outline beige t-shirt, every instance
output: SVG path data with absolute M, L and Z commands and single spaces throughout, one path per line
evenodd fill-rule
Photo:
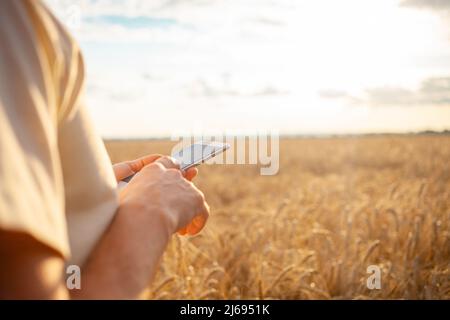
M 0 229 L 24 232 L 61 253 L 71 263 L 82 265 L 112 219 L 118 206 L 117 187 L 111 164 L 102 141 L 93 129 L 83 101 L 84 65 L 78 46 L 56 19 L 40 1 L 0 1 Z

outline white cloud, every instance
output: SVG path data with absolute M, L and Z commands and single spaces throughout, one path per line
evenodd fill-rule
M 289 94 L 289 92 L 275 87 L 270 84 L 255 83 L 249 86 L 239 86 L 235 84 L 230 74 L 222 74 L 219 78 L 212 81 L 209 81 L 204 78 L 197 79 L 186 85 L 186 90 L 189 95 L 193 97 L 209 97 L 213 98 L 222 97 L 227 97 L 244 98 L 276 96 L 285 95 Z
M 73 31 L 84 49 L 88 70 L 88 97 L 97 120 L 108 135 L 116 129 L 111 124 L 113 115 L 106 112 L 113 106 L 118 121 L 130 113 L 139 115 L 139 121 L 132 130 L 145 131 L 150 123 L 143 120 L 152 118 L 161 125 L 177 110 L 190 109 L 192 114 L 201 114 L 207 123 L 212 123 L 209 117 L 222 119 L 222 126 L 258 124 L 295 129 L 296 123 L 309 129 L 315 125 L 321 130 L 327 126 L 312 121 L 329 117 L 361 117 L 360 111 L 348 111 L 349 100 L 342 97 L 343 93 L 356 98 L 362 91 L 364 97 L 380 95 L 380 91 L 366 92 L 366 88 L 404 89 L 415 93 L 413 85 L 436 74 L 450 75 L 448 24 L 431 11 L 405 9 L 398 1 L 386 0 L 369 1 L 353 0 L 334 1 L 328 0 L 152 0 L 119 1 L 115 0 L 47 0 L 63 19 L 68 6 L 78 6 L 82 18 L 80 27 Z M 317 96 L 321 88 L 339 88 L 339 91 L 323 91 Z M 343 128 L 350 128 L 352 123 L 343 121 Z M 389 92 L 385 90 L 380 96 L 387 97 Z M 404 91 L 402 99 L 410 100 Z M 236 116 L 243 117 L 242 121 L 235 121 Z M 391 102 L 399 91 L 391 95 Z
M 363 94 L 359 96 L 352 95 L 344 91 L 328 90 L 323 90 L 319 92 L 320 98 L 333 99 L 345 99 L 349 104 L 356 105 L 362 105 L 378 107 L 390 107 L 394 106 L 401 107 L 410 107 L 414 106 L 425 107 L 429 107 L 450 106 L 450 77 L 432 77 L 423 80 L 416 89 L 396 86 L 386 86 L 369 88 L 365 89 Z
M 413 7 L 430 9 L 437 10 L 450 10 L 450 1 L 448 0 L 405 0 L 400 4 L 406 7 Z

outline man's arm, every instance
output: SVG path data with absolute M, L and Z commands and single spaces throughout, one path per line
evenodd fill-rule
M 86 266 L 81 268 L 81 289 L 75 289 L 68 291 L 65 284 L 64 260 L 60 254 L 26 234 L 0 230 L 0 299 L 130 299 L 137 298 L 148 284 L 155 272 L 159 261 L 169 240 L 170 236 L 167 231 L 167 227 L 157 215 L 141 214 L 132 208 L 120 208 L 110 228 L 101 240 L 99 245 L 93 253 Z
M 130 299 L 137 298 L 150 282 L 156 271 L 160 259 L 172 234 L 183 228 L 188 235 L 198 233 L 203 227 L 210 212 L 202 194 L 188 179 L 192 179 L 197 173 L 196 168 L 186 172 L 184 178 L 176 166 L 168 157 L 161 157 L 154 164 L 145 165 L 156 159 L 138 159 L 139 164 L 131 163 L 133 172 L 140 171 L 120 194 L 120 205 L 115 217 L 107 231 L 81 271 L 81 289 L 67 290 L 64 279 L 64 259 L 56 252 L 42 244 L 30 236 L 0 230 L 0 298 L 13 299 L 29 298 L 34 299 L 63 299 L 67 298 L 84 299 Z
M 26 234 L 0 230 L 0 299 L 129 299 L 138 298 L 140 293 L 145 289 L 155 272 L 159 261 L 170 238 L 162 219 L 157 215 L 140 214 L 137 208 L 120 208 L 114 221 L 87 263 L 81 270 L 81 289 L 75 289 L 68 291 L 65 284 L 64 260 L 60 254 Z
M 190 182 L 197 174 L 197 168 L 192 168 L 182 174 L 179 170 L 179 165 L 173 162 L 171 158 L 158 155 L 151 155 L 133 161 L 119 164 L 114 166 L 117 181 L 121 180 L 134 173 L 139 172 L 120 194 L 120 206 L 110 227 L 96 248 L 91 255 L 82 271 L 81 290 L 72 291 L 72 298 L 91 299 L 126 299 L 137 298 L 149 284 L 155 275 L 159 262 L 167 245 L 173 233 L 180 229 L 183 234 L 196 234 L 204 227 L 209 214 L 209 209 L 201 192 Z

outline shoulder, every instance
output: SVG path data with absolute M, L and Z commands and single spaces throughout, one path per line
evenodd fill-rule
M 48 38 L 43 40 L 48 42 L 49 50 L 50 51 L 49 58 L 53 60 L 53 70 L 59 114 L 60 120 L 69 116 L 75 110 L 84 85 L 84 79 L 85 75 L 83 57 L 78 43 L 72 36 L 65 26 L 60 22 L 46 5 L 40 1 L 32 1 L 38 17 L 38 21 L 42 24 L 45 31 L 42 36 Z
M 12 68 L 21 74 L 23 81 L 35 83 L 35 87 L 39 90 L 52 114 L 54 114 L 58 121 L 67 117 L 76 108 L 78 98 L 83 87 L 84 79 L 84 65 L 79 45 L 62 24 L 41 0 L 25 0 L 23 1 L 0 1 L 0 45 L 6 50 L 0 53 L 0 69 L 3 60 L 3 67 L 8 70 Z

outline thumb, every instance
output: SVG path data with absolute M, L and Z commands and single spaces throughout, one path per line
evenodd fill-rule
M 163 155 L 157 154 L 148 155 L 134 160 L 118 163 L 113 165 L 114 173 L 118 182 L 138 172 L 145 166 L 155 161 Z
M 135 173 L 132 169 L 131 166 L 129 166 L 127 162 L 120 162 L 122 163 L 114 164 L 113 166 L 113 170 L 117 181 L 120 181 Z

